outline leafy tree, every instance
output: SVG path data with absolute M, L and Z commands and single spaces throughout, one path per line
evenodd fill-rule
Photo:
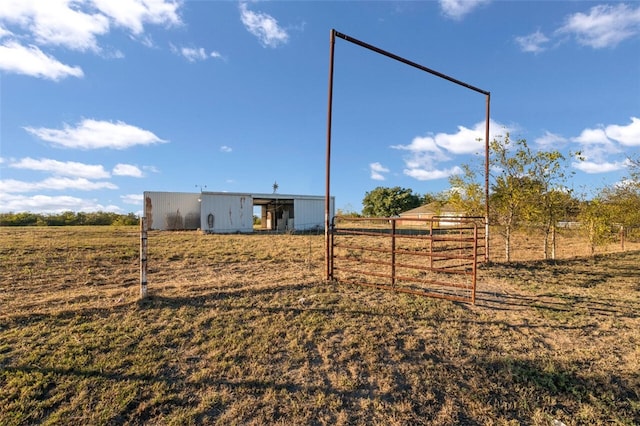
M 603 202 L 607 204 L 611 215 L 612 222 L 617 224 L 623 229 L 636 226 L 640 223 L 640 184 L 636 183 L 632 180 L 626 180 L 610 187 L 604 188 L 599 195 Z
M 492 193 L 490 197 L 490 207 L 491 221 L 501 226 L 502 232 L 505 242 L 505 260 L 510 262 L 510 246 L 512 232 L 522 223 L 534 217 L 538 207 L 534 201 L 535 195 L 541 193 L 541 184 L 531 177 L 530 172 L 535 159 L 525 139 L 512 141 L 508 132 L 504 138 L 494 139 L 490 144 L 491 159 L 490 163 L 493 170 L 499 170 L 500 174 L 495 177 L 492 186 Z
M 65 211 L 57 214 L 39 214 L 26 212 L 14 213 L 0 213 L 0 226 L 64 226 L 87 225 L 138 225 L 138 217 L 133 213 L 129 213 L 125 215 L 109 212 L 94 212 L 90 213 Z
M 610 221 L 611 213 L 606 203 L 603 203 L 601 199 L 595 198 L 594 200 L 583 203 L 579 216 L 579 220 L 581 224 L 581 228 L 585 233 L 589 242 L 591 256 L 595 254 L 595 250 L 597 246 L 605 244 L 609 240 L 610 232 Z
M 634 158 L 628 157 L 628 166 L 629 176 L 625 179 L 613 185 L 601 189 L 597 197 L 599 204 L 605 208 L 608 215 L 610 225 L 616 225 L 620 227 L 620 232 L 624 233 L 626 229 L 638 226 L 640 223 L 640 158 Z
M 386 217 L 395 216 L 402 212 L 415 208 L 421 205 L 422 198 L 418 195 L 413 193 L 412 189 L 401 188 L 397 186 L 392 188 L 382 187 L 378 187 L 371 191 L 366 193 L 363 202 L 363 216 Z
M 640 189 L 640 156 L 633 158 L 628 156 L 628 168 L 630 176 L 629 179 L 636 188 Z
M 542 225 L 544 234 L 543 245 L 544 259 L 550 258 L 555 259 L 556 239 L 556 229 L 559 218 L 565 215 L 568 208 L 574 201 L 571 196 L 571 191 L 565 184 L 568 178 L 564 163 L 565 157 L 557 150 L 551 151 L 539 151 L 531 156 L 532 164 L 528 174 L 539 183 L 539 192 L 532 201 L 536 204 L 532 210 L 537 222 Z
M 464 211 L 467 216 L 478 216 L 483 217 L 485 214 L 485 198 L 484 189 L 476 178 L 476 172 L 468 165 L 462 165 L 463 173 L 458 175 L 454 175 L 449 178 L 451 189 L 448 194 L 448 202 L 454 206 L 457 210 Z
M 571 192 L 565 185 L 568 176 L 564 162 L 565 158 L 557 151 L 532 151 L 525 140 L 512 140 L 508 133 L 503 137 L 496 138 L 489 143 L 490 168 L 493 172 L 490 178 L 490 219 L 492 223 L 498 225 L 505 242 L 505 260 L 510 261 L 511 237 L 513 230 L 525 223 L 543 226 L 545 238 L 543 251 L 547 259 L 551 247 L 551 257 L 555 257 L 555 231 L 557 220 L 565 215 L 571 204 L 575 204 L 575 200 L 571 198 Z M 457 208 L 472 216 L 485 216 L 485 197 L 484 186 L 476 176 L 480 175 L 469 165 L 462 165 L 463 173 L 449 178 L 451 188 L 448 201 Z
M 433 193 L 427 193 L 423 195 L 422 196 L 420 200 L 419 206 L 429 204 L 436 201 L 440 202 L 444 204 L 447 200 L 447 195 L 444 193 L 435 194 Z
M 128 226 L 137 225 L 139 224 L 138 217 L 133 213 L 129 213 L 126 215 L 116 215 L 111 224 L 115 226 Z

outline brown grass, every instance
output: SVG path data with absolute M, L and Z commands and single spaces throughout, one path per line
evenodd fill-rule
M 371 424 L 535 424 L 640 424 L 640 251 L 566 259 L 555 262 L 523 261 L 482 267 L 479 281 L 479 300 L 475 306 L 323 282 L 323 236 L 261 235 L 203 235 L 193 232 L 151 233 L 149 240 L 149 299 L 138 301 L 138 232 L 135 228 L 0 228 L 0 425 L 43 424 Z

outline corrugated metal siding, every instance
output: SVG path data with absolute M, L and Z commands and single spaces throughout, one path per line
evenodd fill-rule
M 248 233 L 253 232 L 253 198 L 247 194 L 211 194 L 203 193 L 201 205 L 201 229 L 207 233 Z
M 294 229 L 300 231 L 318 228 L 324 229 L 324 217 L 325 203 L 324 198 L 306 198 L 303 197 L 294 199 Z M 330 221 L 334 214 L 334 199 L 332 196 L 330 206 Z
M 144 192 L 144 215 L 147 219 L 148 228 L 152 230 L 174 230 L 185 229 L 194 230 L 200 227 L 200 210 L 199 193 L 152 192 Z

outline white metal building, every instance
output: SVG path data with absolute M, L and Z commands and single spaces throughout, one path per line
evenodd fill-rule
M 146 217 L 148 229 L 153 230 L 169 230 L 196 229 L 200 227 L 200 210 L 199 193 L 157 192 L 144 192 L 144 216 Z
M 147 218 L 148 228 L 154 230 L 200 229 L 205 233 L 254 233 L 253 221 L 254 213 L 261 219 L 260 230 L 283 231 L 305 231 L 324 228 L 324 220 L 325 200 L 324 196 L 273 194 L 228 193 L 224 192 L 180 193 L 160 192 L 144 192 L 144 214 Z M 331 196 L 330 209 L 330 217 L 334 217 L 335 199 Z

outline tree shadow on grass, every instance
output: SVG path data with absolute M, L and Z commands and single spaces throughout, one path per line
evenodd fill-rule
M 544 293 L 532 295 L 512 294 L 484 291 L 476 292 L 476 305 L 490 309 L 507 311 L 535 309 L 559 313 L 563 312 L 567 313 L 585 311 L 592 315 L 611 317 L 620 317 L 632 319 L 640 317 L 640 302 L 610 301 L 601 301 L 587 296 L 569 295 L 563 295 L 555 293 Z
M 640 298 L 616 298 L 616 292 L 627 296 L 640 288 L 640 269 L 637 265 L 640 258 L 640 251 L 620 253 L 584 258 L 576 258 L 552 261 L 538 261 L 492 264 L 483 267 L 483 279 L 489 289 L 476 292 L 478 305 L 500 310 L 505 310 L 533 308 L 558 312 L 585 311 L 595 315 L 637 318 L 640 313 Z M 490 284 L 495 279 L 509 283 L 501 287 L 499 284 Z

